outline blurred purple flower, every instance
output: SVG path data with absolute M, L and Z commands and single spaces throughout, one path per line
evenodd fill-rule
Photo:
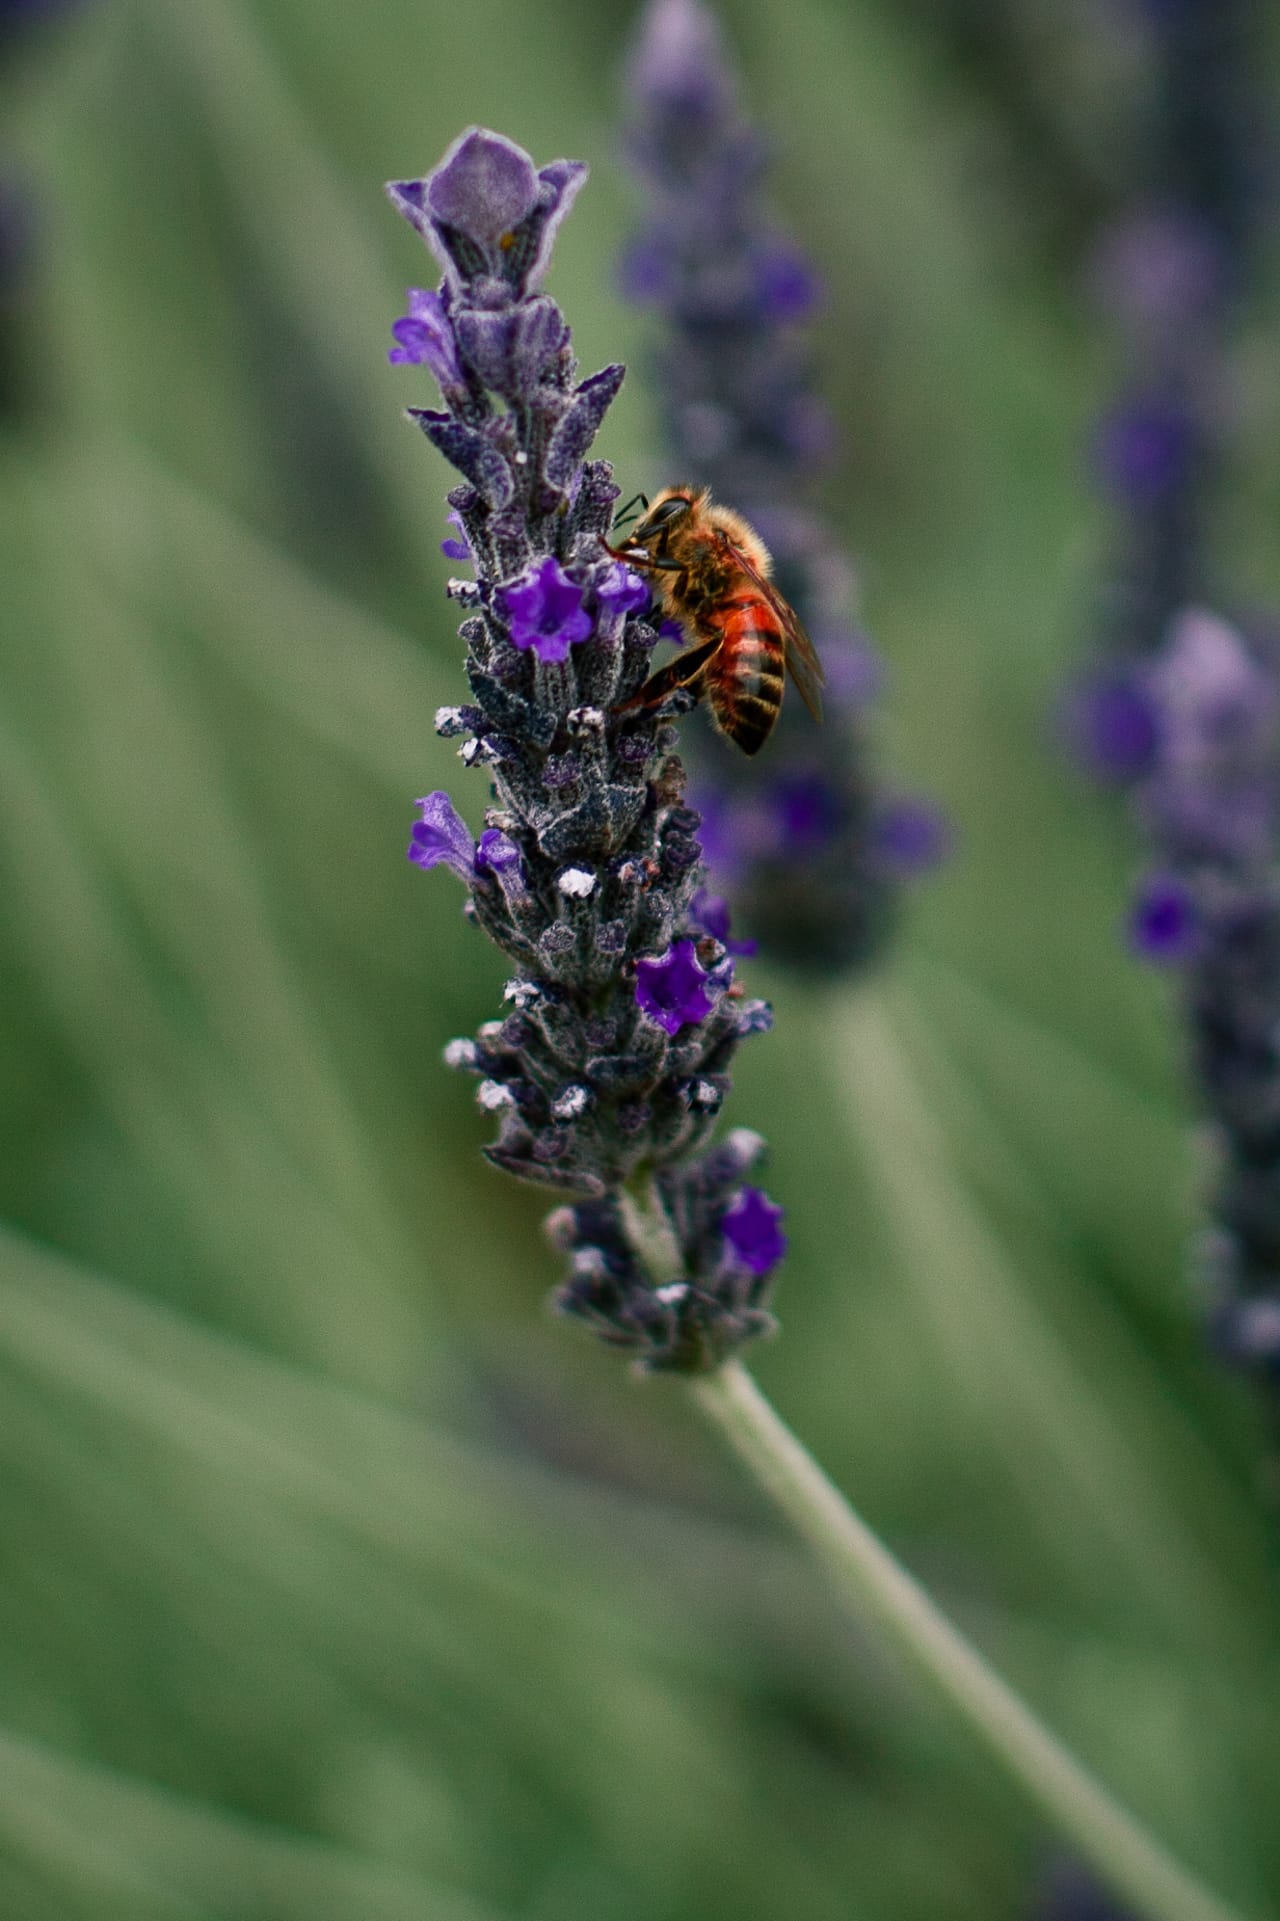
M 770 1202 L 761 1190 L 748 1186 L 741 1189 L 731 1209 L 722 1217 L 722 1231 L 737 1260 L 753 1274 L 764 1277 L 784 1256 L 788 1243 L 780 1225 L 784 1212 L 783 1208 Z
M 1186 409 L 1176 403 L 1147 398 L 1121 404 L 1104 419 L 1098 436 L 1096 456 L 1099 477 L 1107 492 L 1115 499 L 1148 506 L 1185 486 L 1197 444 L 1196 426 Z
M 1133 948 L 1141 957 L 1156 964 L 1175 965 L 1188 959 L 1195 950 L 1199 928 L 1199 918 L 1192 889 L 1176 876 L 1158 875 L 1148 878 L 1143 884 L 1135 901 L 1130 920 L 1130 937 Z

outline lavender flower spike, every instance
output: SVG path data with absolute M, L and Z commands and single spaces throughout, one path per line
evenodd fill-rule
M 904 881 L 939 858 L 945 841 L 936 817 L 914 804 L 909 848 L 906 803 L 882 794 L 869 766 L 866 707 L 877 673 L 866 642 L 850 618 L 853 572 L 804 497 L 833 448 L 832 425 L 814 390 L 807 349 L 797 329 L 820 300 L 820 278 L 766 215 L 759 192 L 765 148 L 738 105 L 736 84 L 714 17 L 696 0 L 650 0 L 628 68 L 629 154 L 645 192 L 645 224 L 622 265 L 624 292 L 657 310 L 664 329 L 655 359 L 672 478 L 701 485 L 748 517 L 772 551 L 776 581 L 813 638 L 826 670 L 826 726 L 815 727 L 791 693 L 761 763 L 745 763 L 738 751 L 709 733 L 699 745 L 695 774 L 697 802 L 718 828 L 708 854 L 713 876 L 765 950 L 796 965 L 831 973 L 859 966 L 881 949 Z
M 1273 1398 L 1280 1375 L 1280 825 L 1280 673 L 1273 648 L 1194 608 L 1175 621 L 1163 648 L 1146 663 L 1143 683 L 1156 719 L 1157 750 L 1145 778 L 1133 789 L 1133 803 L 1154 855 L 1154 866 L 1140 887 L 1132 919 L 1132 940 L 1142 957 L 1174 971 L 1189 1038 L 1190 1059 L 1216 1162 L 1209 1227 L 1202 1237 L 1198 1261 L 1208 1296 L 1210 1338 L 1224 1359 L 1253 1372 Z
M 512 960 L 507 1016 L 448 1048 L 448 1061 L 480 1077 L 480 1105 L 498 1118 L 498 1137 L 486 1151 L 496 1165 L 565 1198 L 549 1228 L 572 1265 L 555 1304 L 652 1369 L 705 1371 L 772 1326 L 766 1298 L 784 1247 L 776 1207 L 745 1181 L 764 1144 L 742 1133 L 711 1143 L 739 1040 L 770 1025 L 769 1010 L 734 981 L 735 957 L 707 921 L 698 816 L 686 806 L 673 726 L 642 711 L 619 712 L 647 676 L 655 640 L 644 582 L 609 556 L 604 545 L 618 491 L 607 463 L 585 457 L 624 371 L 615 366 L 577 382 L 568 328 L 556 303 L 540 291 L 554 232 L 585 173 L 569 161 L 538 169 L 522 150 L 495 133 L 471 129 L 425 180 L 395 183 L 389 194 L 445 267 L 439 291 L 414 293 L 393 360 L 435 374 L 445 406 L 410 414 L 463 477 L 448 499 L 476 578 L 449 583 L 460 605 L 471 703 L 439 710 L 437 731 L 459 741 L 463 764 L 485 768 L 492 796 L 476 843 L 443 792 L 426 797 L 409 852 L 418 866 L 448 865 L 468 886 L 467 914 Z

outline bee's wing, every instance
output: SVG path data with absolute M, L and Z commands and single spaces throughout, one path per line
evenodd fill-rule
M 776 613 L 784 635 L 786 664 L 796 686 L 813 719 L 821 724 L 823 717 L 821 689 L 825 682 L 825 674 L 812 642 L 802 626 L 796 613 L 771 580 L 761 573 L 741 547 L 722 536 L 731 548 L 736 563 L 758 588 Z

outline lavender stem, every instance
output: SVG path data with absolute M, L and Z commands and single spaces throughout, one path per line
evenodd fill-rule
M 872 1616 L 882 1631 L 954 1705 L 1019 1787 L 1062 1831 L 1109 1885 L 1151 1921 L 1241 1921 L 1241 1916 L 1202 1885 L 1097 1781 L 990 1666 L 859 1516 L 780 1417 L 739 1361 L 731 1359 L 715 1373 L 691 1380 L 693 1397 L 753 1476 L 825 1563 L 843 1600 L 860 1619 Z

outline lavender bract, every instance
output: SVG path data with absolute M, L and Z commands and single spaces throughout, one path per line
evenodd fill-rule
M 645 680 L 655 639 L 644 582 L 604 550 L 617 490 L 608 463 L 585 458 L 624 371 L 615 366 L 577 382 L 568 328 L 557 305 L 539 290 L 555 232 L 586 171 L 565 160 L 539 170 L 510 140 L 476 128 L 464 134 L 427 179 L 392 184 L 390 198 L 427 241 L 445 271 L 439 292 L 416 291 L 395 330 L 394 362 L 429 369 L 445 406 L 410 414 L 464 478 L 450 493 L 451 518 L 476 577 L 449 583 L 461 607 L 471 703 L 440 709 L 436 726 L 492 784 L 483 830 L 475 840 L 444 792 L 425 797 L 408 852 L 419 867 L 447 866 L 469 889 L 465 911 L 513 961 L 506 1016 L 446 1050 L 449 1063 L 480 1077 L 479 1104 L 498 1119 L 498 1139 L 485 1151 L 497 1167 L 569 1197 L 549 1227 L 573 1262 L 556 1304 L 653 1369 L 703 1370 L 772 1325 L 766 1306 L 770 1275 L 785 1249 L 774 1206 L 744 1181 L 763 1144 L 742 1132 L 710 1146 L 738 1041 L 771 1023 L 765 1003 L 747 998 L 734 978 L 734 955 L 699 910 L 703 877 L 698 816 L 683 803 L 684 776 L 668 719 L 617 709 Z
M 899 864 L 883 820 L 897 803 L 878 788 L 869 766 L 865 707 L 878 677 L 867 641 L 848 617 L 854 589 L 850 567 L 802 495 L 833 449 L 833 425 L 813 389 L 809 356 L 796 329 L 821 299 L 818 277 L 790 240 L 770 223 L 760 203 L 765 147 L 737 105 L 737 89 L 714 18 L 694 0 L 651 0 L 628 68 L 629 156 L 646 192 L 646 224 L 622 263 L 623 291 L 659 312 L 665 330 L 654 368 L 675 481 L 701 486 L 746 515 L 773 553 L 777 583 L 813 638 L 827 674 L 825 726 L 814 726 L 791 689 L 761 763 L 746 764 L 737 750 L 709 734 L 697 752 L 696 790 L 713 878 L 729 893 L 763 948 L 796 965 L 830 972 L 866 962 L 885 941 L 903 877 L 930 864 L 919 836 L 914 860 Z M 929 854 L 940 854 L 943 840 L 936 813 Z

